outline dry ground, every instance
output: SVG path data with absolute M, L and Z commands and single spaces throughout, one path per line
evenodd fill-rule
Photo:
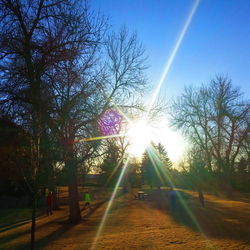
M 166 190 L 159 191 L 151 191 L 147 201 L 135 200 L 133 195 L 129 194 L 116 198 L 95 249 L 197 249 L 250 249 L 250 200 L 246 198 L 242 198 L 234 201 L 223 199 L 210 195 L 206 195 L 206 204 L 204 209 L 198 202 L 196 193 L 188 191 L 179 191 L 183 201 L 178 203 L 177 210 L 174 214 L 169 212 L 167 201 Z M 90 249 L 98 227 L 105 210 L 107 203 L 101 203 L 103 196 L 96 196 L 96 208 L 92 211 L 83 211 L 83 219 L 81 223 L 77 225 L 71 225 L 67 223 L 67 206 L 62 206 L 61 210 L 57 211 L 51 216 L 46 216 L 40 217 L 37 221 L 37 249 L 57 250 L 62 249 Z M 29 233 L 29 228 L 30 224 L 26 223 L 6 230 L 0 230 L 0 249 L 28 249 Z

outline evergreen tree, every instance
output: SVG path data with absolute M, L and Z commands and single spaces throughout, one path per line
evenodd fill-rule
M 169 185 L 170 176 L 170 172 L 172 164 L 168 156 L 167 152 L 162 144 L 159 143 L 156 147 L 152 142 L 151 144 L 143 154 L 141 166 L 142 166 L 142 172 L 143 180 L 144 184 L 148 184 L 151 188 L 156 186 L 159 188 L 163 185 Z
M 118 178 L 120 172 L 121 162 L 122 164 L 121 159 L 119 149 L 117 145 L 111 142 L 110 142 L 107 147 L 105 157 L 100 167 L 102 175 L 101 176 L 101 182 L 106 186 L 114 186 Z

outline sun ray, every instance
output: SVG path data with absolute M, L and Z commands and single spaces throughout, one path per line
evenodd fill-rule
M 174 47 L 167 61 L 163 72 L 159 82 L 153 94 L 153 96 L 148 108 L 146 115 L 146 120 L 148 117 L 149 113 L 153 106 L 159 94 L 160 89 L 166 78 L 168 74 L 170 68 L 176 55 L 183 40 L 194 15 L 199 5 L 200 1 L 201 0 L 195 0 L 190 11 L 185 23 L 176 42 Z
M 156 149 L 155 149 L 153 145 L 150 145 L 149 149 L 148 147 L 148 153 L 151 160 L 154 165 L 153 161 L 154 162 L 155 162 L 155 158 L 157 158 L 157 161 L 161 163 L 162 164 L 158 164 L 158 166 L 162 168 L 164 164 L 161 161 L 159 154 Z M 167 172 L 161 169 L 161 173 L 163 174 L 163 178 L 169 182 L 172 186 L 174 186 L 172 181 L 169 176 L 168 174 L 167 176 Z
M 118 134 L 103 136 L 93 137 L 87 138 L 83 138 L 75 140 L 74 139 L 74 143 L 77 143 L 83 141 L 87 142 L 99 140 L 108 139 L 119 137 L 124 137 L 128 135 L 124 133 L 120 133 L 122 134 Z
M 173 61 L 180 46 L 186 33 L 189 26 L 196 11 L 199 4 L 200 0 L 195 0 L 185 23 L 182 29 L 170 56 L 165 65 L 163 73 L 159 82 L 153 94 L 152 98 L 145 116 L 142 119 L 142 121 L 147 121 L 149 113 L 151 110 L 159 94 L 162 85 L 165 80 Z M 116 184 L 110 199 L 107 207 L 103 216 L 100 224 L 98 228 L 97 233 L 94 239 L 91 249 L 95 249 L 97 243 L 103 229 L 105 223 L 107 219 L 108 214 L 110 210 L 115 197 L 119 186 L 126 170 L 130 158 L 130 154 L 129 156 L 123 167 L 122 171 Z M 183 204 L 185 208 L 193 219 L 198 223 L 195 219 L 192 213 L 186 205 L 184 201 Z M 129 119 L 126 120 L 131 123 Z M 126 119 L 126 116 L 124 116 L 125 118 Z
M 156 158 L 154 153 L 154 156 L 153 153 L 155 152 L 150 149 L 154 147 L 151 145 L 150 145 L 147 150 L 147 151 L 149 158 L 152 163 L 157 175 L 163 185 L 164 181 L 159 171 L 155 158 Z
M 167 180 L 173 188 L 176 188 L 173 182 L 167 172 L 163 170 L 159 171 L 158 167 L 162 168 L 164 165 L 161 161 L 159 154 L 152 144 L 151 146 L 150 144 L 147 151 L 150 159 L 156 171 L 157 175 L 162 182 L 164 178 L 166 180 Z M 215 248 L 214 247 L 208 238 L 205 233 L 202 229 L 196 217 L 191 210 L 187 205 L 185 201 L 181 195 L 177 192 L 176 192 L 178 199 L 185 210 L 193 222 L 194 224 L 201 234 L 206 240 L 207 245 L 211 248 Z M 163 177 L 160 175 L 160 171 L 163 175 Z M 156 161 L 159 163 L 159 162 L 162 164 L 157 164 Z
M 117 164 L 111 173 L 107 180 L 105 184 L 105 186 L 109 183 L 111 179 L 114 175 L 118 169 L 118 168 L 121 164 L 123 159 L 122 157 L 118 162 Z
M 123 168 L 119 177 L 116 184 L 111 196 L 110 200 L 109 201 L 106 209 L 104 213 L 99 226 L 93 242 L 91 248 L 92 250 L 96 248 L 96 245 L 98 241 L 103 229 L 109 213 L 112 206 L 113 202 L 115 198 L 120 184 L 122 180 L 126 170 L 128 166 L 129 160 L 130 162 L 130 158 L 129 156 L 124 164 Z

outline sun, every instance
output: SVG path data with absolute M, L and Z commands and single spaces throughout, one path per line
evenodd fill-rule
M 178 163 L 183 156 L 188 146 L 187 142 L 180 133 L 176 132 L 170 127 L 167 119 L 163 118 L 162 119 L 153 124 L 148 124 L 146 121 L 142 120 L 131 122 L 128 130 L 127 137 L 129 141 L 128 152 L 130 155 L 135 157 L 140 158 L 152 141 L 155 145 L 160 142 L 165 148 L 170 158 L 173 163 Z
M 143 153 L 147 147 L 150 143 L 153 138 L 152 133 L 152 129 L 145 121 L 141 120 L 137 121 L 130 124 L 130 127 L 128 131 L 128 137 L 130 144 L 128 150 L 131 155 L 136 157 L 140 157 Z

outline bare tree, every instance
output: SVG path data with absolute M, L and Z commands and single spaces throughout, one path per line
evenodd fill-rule
M 144 86 L 146 82 L 142 81 L 144 67 L 138 67 L 143 57 L 143 52 L 133 34 L 130 39 L 128 32 L 121 31 L 118 35 L 119 39 L 113 34 L 113 39 L 106 42 L 104 47 L 101 51 L 105 59 L 102 62 L 105 62 L 103 67 L 98 67 L 101 63 L 100 59 L 96 56 L 101 41 L 96 40 L 95 46 L 91 45 L 80 61 L 78 57 L 74 57 L 55 68 L 50 77 L 51 83 L 53 87 L 54 103 L 55 108 L 53 126 L 61 141 L 64 153 L 65 167 L 68 171 L 69 183 L 70 220 L 77 223 L 80 219 L 80 213 L 77 186 L 77 173 L 80 159 L 84 167 L 84 161 L 91 157 L 95 157 L 95 153 L 93 149 L 99 142 L 92 144 L 84 139 L 98 136 L 98 119 L 103 116 L 108 109 L 113 108 L 117 105 L 122 106 L 125 100 L 122 95 L 130 95 L 138 90 L 139 86 Z M 114 71 L 114 66 L 117 60 L 121 61 L 119 68 Z M 121 46 L 121 51 L 114 50 L 113 46 L 115 46 L 114 41 L 116 41 L 116 46 Z M 114 51 L 111 57 L 110 50 Z
M 0 86 L 1 110 L 12 115 L 14 121 L 20 124 L 28 130 L 32 138 L 34 183 L 38 185 L 37 179 L 41 166 L 43 155 L 41 149 L 41 142 L 49 131 L 62 150 L 62 159 L 65 163 L 65 167 L 68 171 L 69 183 L 69 194 L 70 220 L 75 223 L 80 220 L 80 213 L 77 186 L 77 167 L 79 163 L 79 152 L 82 148 L 76 145 L 81 139 L 95 136 L 97 132 L 96 125 L 99 117 L 108 109 L 115 106 L 133 106 L 130 98 L 145 87 L 144 66 L 145 57 L 143 47 L 139 44 L 135 34 L 129 35 L 126 29 L 122 29 L 119 34 L 112 33 L 104 42 L 105 46 L 100 50 L 107 24 L 102 17 L 93 15 L 89 11 L 89 7 L 81 1 L 57 0 L 16 1 L 10 0 L 1 0 L 0 5 L 1 34 L 0 43 Z M 31 248 L 34 249 L 35 215 L 37 186 L 34 190 L 31 243 Z M 91 149 L 87 147 L 82 150 L 82 159 L 89 157 Z
M 132 98 L 135 93 L 139 94 L 146 87 L 145 68 L 146 70 L 145 61 L 146 59 L 144 47 L 139 42 L 136 33 L 129 34 L 128 30 L 124 27 L 117 33 L 113 32 L 106 37 L 104 48 L 104 54 L 107 56 L 104 56 L 103 79 L 101 79 L 105 82 L 105 86 L 100 86 L 108 105 L 112 99 L 112 104 L 117 104 L 115 105 L 130 103 Z
M 23 125 L 29 132 L 31 136 L 33 175 L 33 208 L 31 238 L 31 249 L 34 249 L 35 233 L 36 198 L 38 187 L 37 177 L 41 167 L 41 140 L 44 133 L 48 126 L 52 126 L 55 115 L 54 104 L 53 100 L 59 96 L 55 96 L 53 81 L 54 73 L 65 67 L 65 65 L 77 58 L 80 60 L 84 59 L 85 65 L 89 66 L 87 62 L 95 50 L 100 37 L 101 32 L 105 25 L 101 17 L 93 18 L 88 10 L 88 6 L 82 1 L 54 0 L 19 1 L 3 0 L 0 3 L 0 88 L 1 108 L 5 113 L 12 114 L 13 120 L 18 123 Z M 65 110 L 66 114 L 70 110 Z
M 226 177 L 227 182 L 230 186 L 232 175 L 235 169 L 235 161 L 241 152 L 243 144 L 249 130 L 250 108 L 249 102 L 243 101 L 241 92 L 236 88 L 233 87 L 231 81 L 227 78 L 219 76 L 212 80 L 209 86 L 203 86 L 199 89 L 185 88 L 184 93 L 172 104 L 172 121 L 173 125 L 180 129 L 190 137 L 192 143 L 200 147 L 204 153 L 207 166 L 211 173 L 214 167 L 215 167 L 218 172 L 222 172 L 224 178 Z

